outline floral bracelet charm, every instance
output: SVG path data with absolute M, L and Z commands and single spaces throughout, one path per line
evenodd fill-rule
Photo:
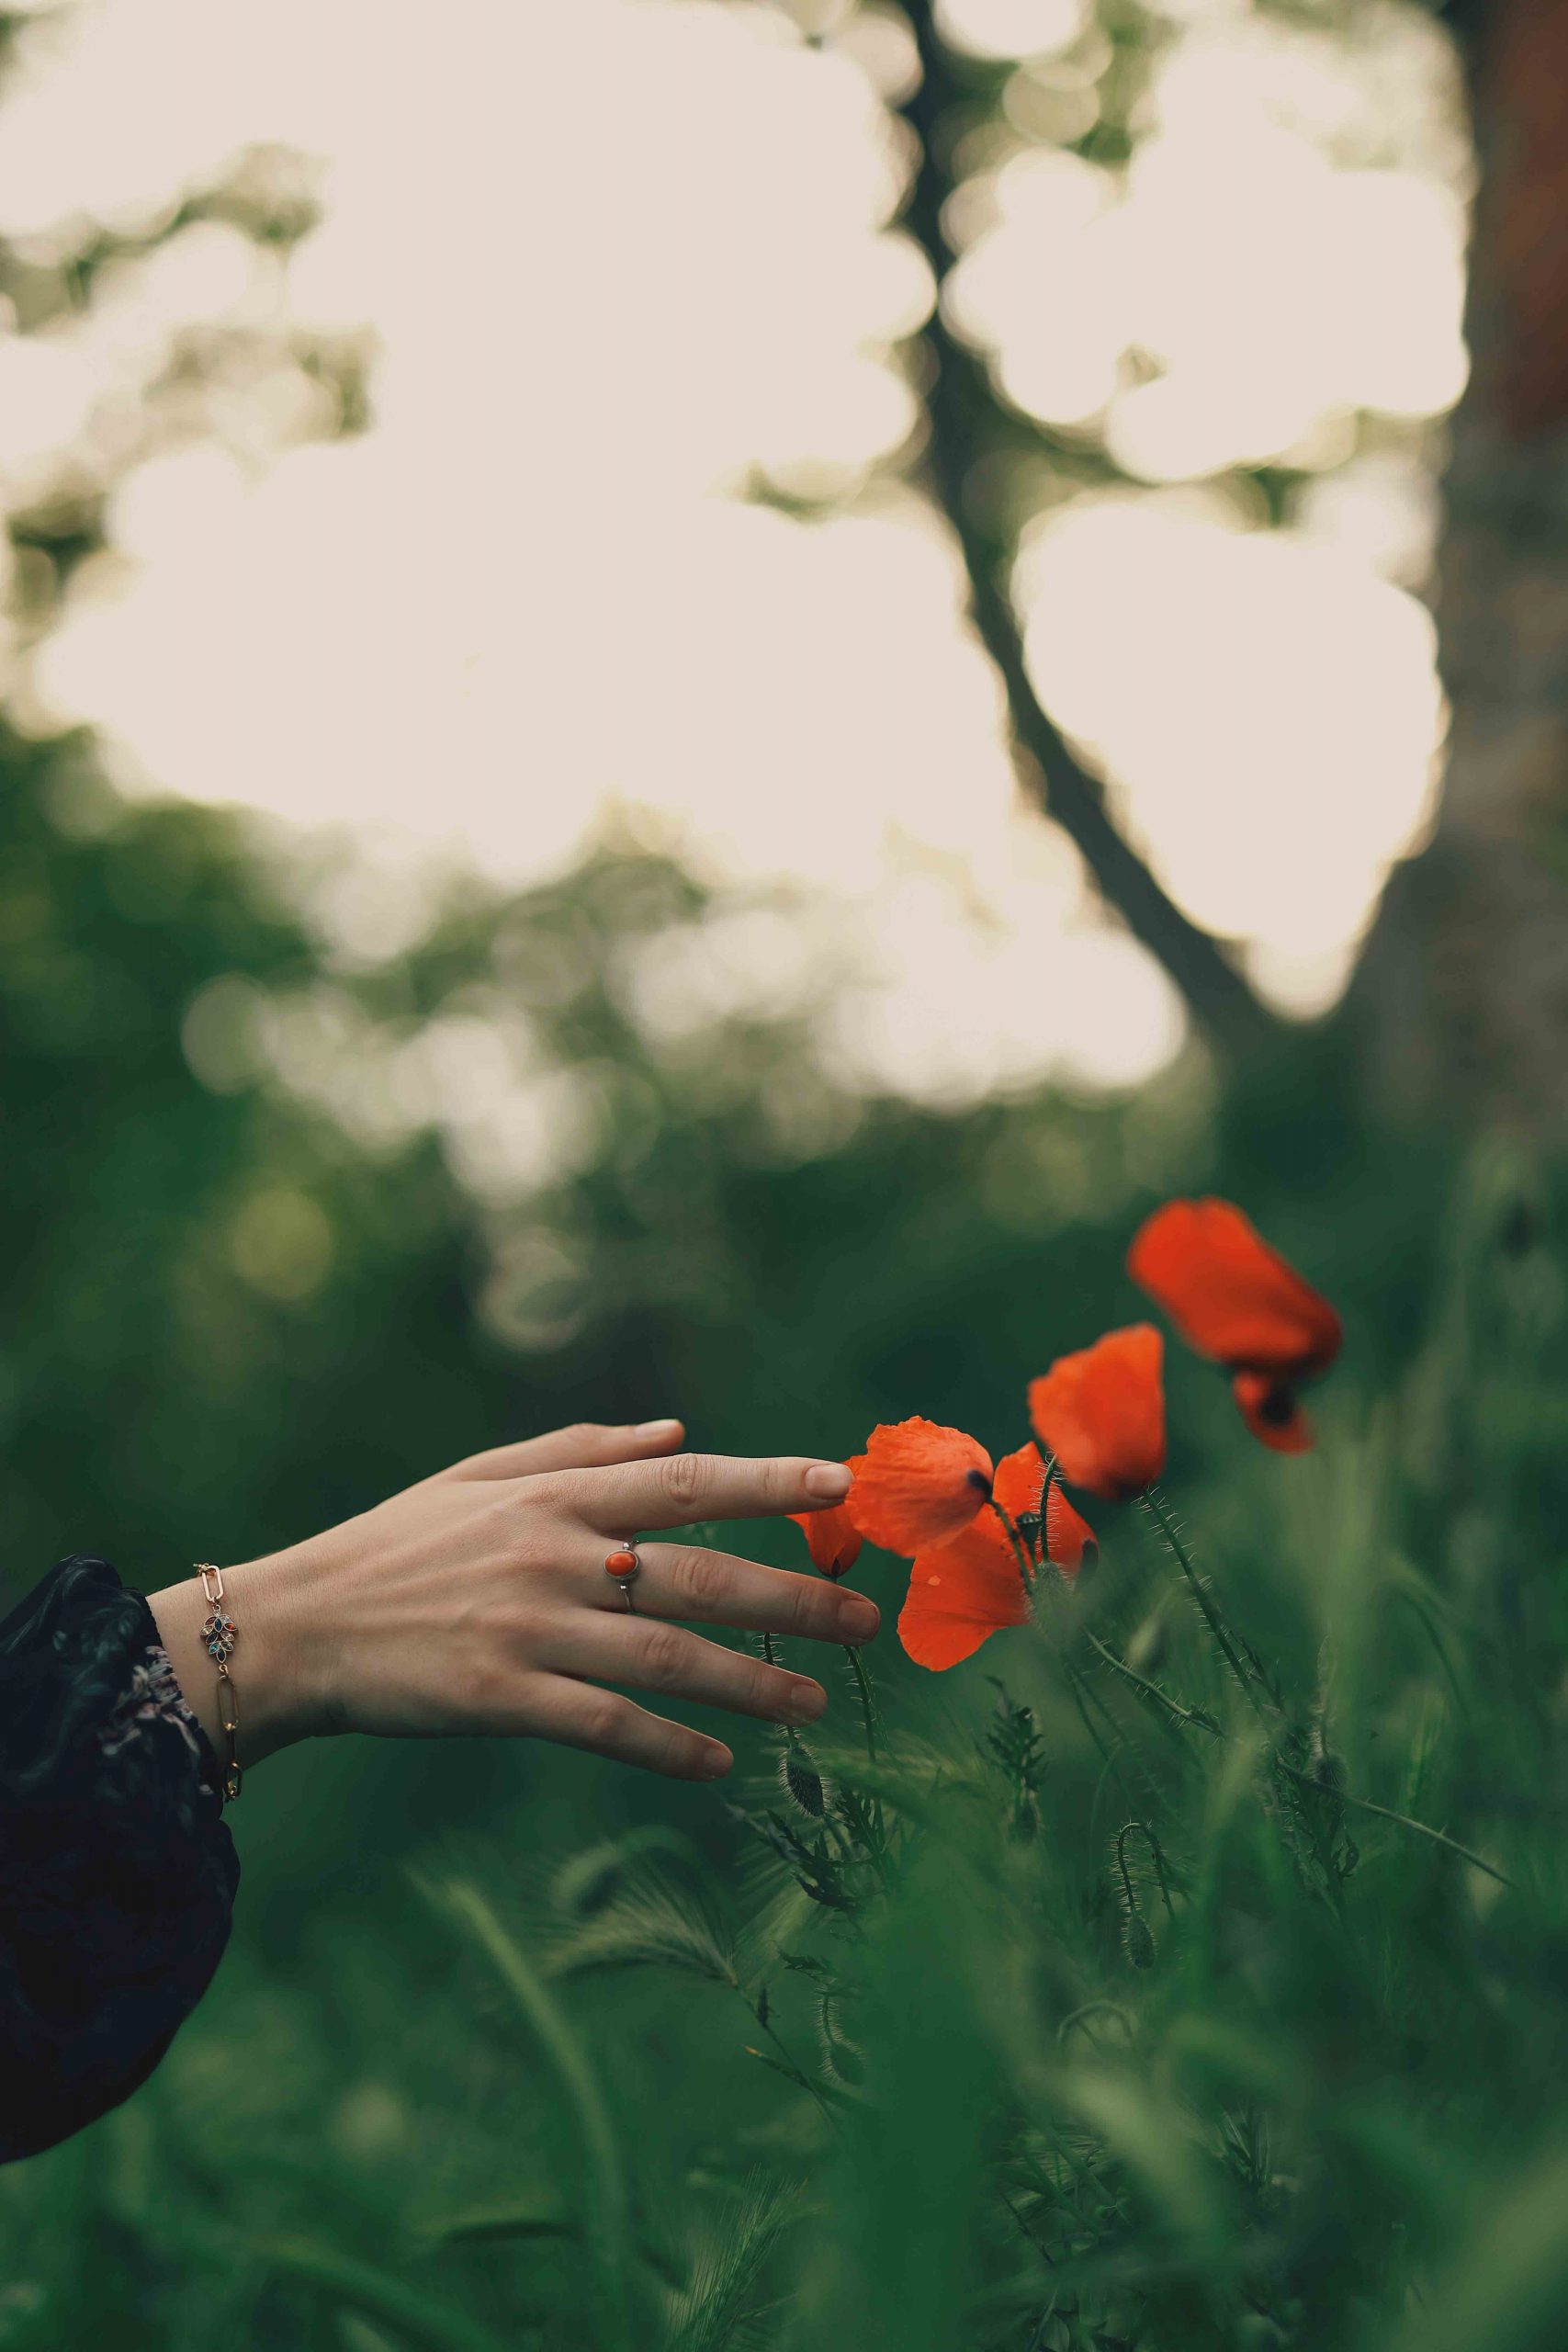
M 228 1615 L 216 1609 L 206 1619 L 201 1629 L 203 1641 L 209 1656 L 217 1662 L 226 1661 L 231 1655 L 237 1641 L 237 1626 Z

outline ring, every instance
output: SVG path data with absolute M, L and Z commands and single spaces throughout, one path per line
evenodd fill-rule
M 631 1588 L 641 1572 L 641 1564 L 634 1541 L 608 1554 L 604 1563 L 605 1572 L 618 1583 L 627 1613 L 637 1613 Z

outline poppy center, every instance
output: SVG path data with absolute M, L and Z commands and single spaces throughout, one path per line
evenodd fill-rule
M 1258 1418 L 1269 1426 L 1284 1427 L 1292 1420 L 1294 1411 L 1294 1400 L 1290 1391 L 1282 1386 L 1275 1386 L 1267 1391 L 1257 1408 Z

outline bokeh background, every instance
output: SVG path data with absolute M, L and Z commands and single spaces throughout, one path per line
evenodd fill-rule
M 1568 675 L 1558 88 L 1568 10 L 1520 1 L 1444 15 L 1408 0 L 597 0 L 417 9 L 374 0 L 84 0 L 0 18 L 0 991 L 6 1119 L 0 1419 L 11 1592 L 70 1549 L 102 1550 L 149 1589 L 197 1556 L 252 1557 L 486 1443 L 556 1422 L 680 1411 L 705 1446 L 850 1451 L 874 1419 L 919 1410 L 1012 1441 L 1021 1380 L 1129 1309 L 1120 1259 L 1134 1218 L 1171 1191 L 1224 1190 L 1347 1306 L 1346 1429 L 1425 1330 L 1454 1182 L 1506 1134 L 1551 1153 L 1567 1115 L 1563 690 Z M 419 2109 L 384 2079 L 355 2010 L 416 2021 L 452 2000 L 446 1948 L 412 1916 L 400 1866 L 445 1836 L 482 1832 L 517 1858 L 626 1835 L 728 1852 L 711 1797 L 647 1788 L 574 1757 L 343 1744 L 269 1766 L 235 1818 L 248 1884 L 224 1986 L 131 2109 L 49 2165 L 76 2224 L 127 2267 L 117 2344 L 184 2344 L 209 2283 L 99 2183 L 144 2171 L 171 2116 L 214 2130 L 265 2076 L 288 2130 L 378 2162 Z M 342 2318 L 247 2274 L 232 2341 L 400 2345 L 393 2319 Z M 0 2344 L 73 2341 L 20 2279 Z M 1177 1398 L 1178 1432 L 1201 1463 L 1224 1425 Z

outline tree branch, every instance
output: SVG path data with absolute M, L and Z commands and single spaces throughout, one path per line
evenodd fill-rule
M 939 288 L 938 303 L 922 336 L 931 376 L 926 393 L 931 483 L 958 540 L 968 578 L 975 625 L 1004 683 L 1022 781 L 1039 797 L 1042 778 L 1048 812 L 1078 848 L 1103 898 L 1163 966 L 1212 1044 L 1232 1059 L 1247 1058 L 1277 1035 L 1277 1025 L 1213 938 L 1178 908 L 1108 814 L 1102 786 L 1083 769 L 1042 707 L 1030 682 L 1007 579 L 1013 550 L 987 536 L 968 494 L 970 464 L 976 451 L 1006 439 L 1010 426 L 983 359 L 958 341 L 942 314 L 940 292 L 955 258 L 942 222 L 943 208 L 953 188 L 943 156 L 943 125 L 957 98 L 950 60 L 932 28 L 930 0 L 904 0 L 922 62 L 920 85 L 898 111 L 919 140 L 919 156 L 905 224 L 926 255 Z

